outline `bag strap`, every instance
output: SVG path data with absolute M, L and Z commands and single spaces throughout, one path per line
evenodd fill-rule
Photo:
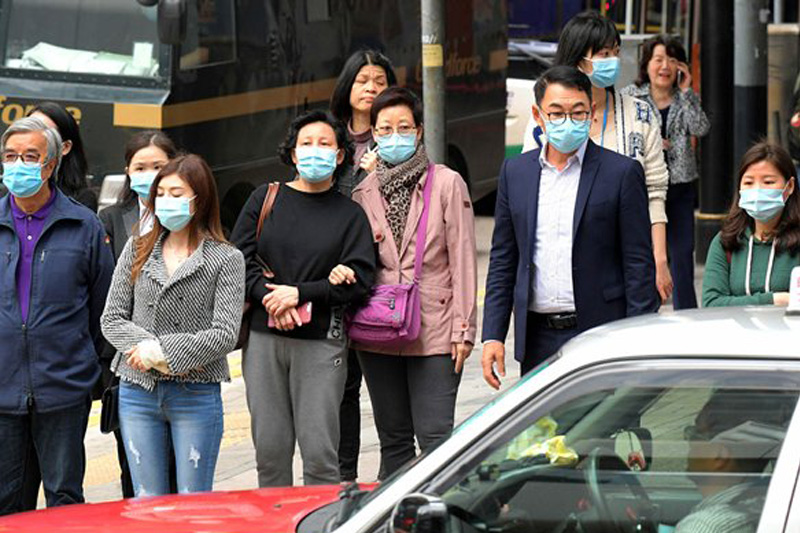
M 268 217 L 271 212 L 275 202 L 280 184 L 278 181 L 269 183 L 267 192 L 258 218 L 256 236 L 257 241 L 260 237 L 264 222 Z
M 426 247 L 426 233 L 430 204 L 432 185 L 435 165 L 431 162 L 428 167 L 426 182 L 423 193 L 423 209 L 417 230 L 414 271 L 414 282 L 418 283 L 421 278 L 423 258 Z

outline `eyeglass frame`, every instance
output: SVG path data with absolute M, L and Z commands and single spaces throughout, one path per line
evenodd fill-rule
M 390 131 L 382 133 L 380 132 L 378 127 L 373 127 L 374 134 L 378 137 L 386 137 L 390 136 L 395 133 L 402 135 L 406 135 L 414 132 L 415 134 L 418 130 L 418 126 L 401 126 L 396 129 L 388 126 L 384 126 L 384 128 L 390 128 Z M 399 130 L 405 127 L 409 129 L 404 132 Z
M 556 126 L 564 124 L 568 118 L 574 124 L 578 124 L 585 122 L 591 118 L 592 112 L 587 110 L 585 111 L 563 112 L 558 111 L 554 112 L 548 112 L 542 111 L 542 114 L 548 119 L 546 120 Z M 575 114 L 586 114 L 586 118 L 582 120 L 576 120 L 574 117 Z M 561 115 L 565 115 L 560 119 L 552 119 L 550 115 Z
M 0 155 L 0 162 L 3 164 L 16 164 L 21 159 L 23 164 L 31 166 L 38 164 L 43 166 L 48 163 L 47 154 L 43 155 L 37 152 L 35 161 L 26 161 L 25 156 L 34 156 L 34 153 L 28 152 L 23 154 L 11 151 L 3 151 Z M 14 156 L 13 160 L 7 161 L 6 157 L 12 155 Z

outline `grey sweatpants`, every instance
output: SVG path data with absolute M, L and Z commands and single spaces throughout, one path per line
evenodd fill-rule
M 269 333 L 251 331 L 248 344 L 243 355 L 243 375 L 245 380 L 247 401 L 251 417 L 251 431 L 255 447 L 259 487 L 289 486 L 293 484 L 292 465 L 296 439 L 299 444 L 303 465 L 303 478 L 305 485 L 339 483 L 338 448 L 340 434 L 339 413 L 346 377 L 346 345 L 340 340 L 306 340 L 289 338 Z

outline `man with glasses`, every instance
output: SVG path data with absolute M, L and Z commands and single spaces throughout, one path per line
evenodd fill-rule
M 545 71 L 536 83 L 533 116 L 545 133 L 547 141 L 543 148 L 506 160 L 500 172 L 493 239 L 487 279 L 483 329 L 483 369 L 485 381 L 495 388 L 501 386 L 498 375 L 505 376 L 505 342 L 512 310 L 515 317 L 515 357 L 524 375 L 558 350 L 564 343 L 580 332 L 616 319 L 657 311 L 659 305 L 655 285 L 655 266 L 652 254 L 647 194 L 642 167 L 637 161 L 599 147 L 589 139 L 590 125 L 595 118 L 591 81 L 574 67 L 558 66 Z
M 26 453 L 32 440 L 38 457 L 48 507 L 83 502 L 83 479 L 85 467 L 84 439 L 90 404 L 90 392 L 100 373 L 97 355 L 101 347 L 99 322 L 113 270 L 113 259 L 100 221 L 91 211 L 65 196 L 53 183 L 62 153 L 62 141 L 57 131 L 49 128 L 38 118 L 28 117 L 13 123 L 0 138 L 0 158 L 3 170 L 2 181 L 9 193 L 0 200 L 0 377 L 0 440 L 3 444 L 3 453 L 0 457 L 0 515 L 22 510 L 22 486 Z
M 685 428 L 684 434 L 689 443 L 687 470 L 704 499 L 678 523 L 675 533 L 751 533 L 756 531 L 767 491 L 769 479 L 764 473 L 770 462 L 776 459 L 797 399 L 797 393 L 727 389 L 715 392 L 701 410 L 694 424 Z

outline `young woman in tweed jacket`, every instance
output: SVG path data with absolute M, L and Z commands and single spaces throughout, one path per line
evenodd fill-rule
M 198 155 L 186 155 L 170 161 L 155 178 L 146 205 L 155 215 L 153 230 L 142 237 L 129 239 L 118 261 L 102 320 L 103 335 L 118 351 L 111 368 L 121 377 L 118 412 L 136 497 L 168 493 L 167 431 L 171 436 L 174 448 L 179 493 L 212 490 L 213 477 L 223 431 L 223 417 L 220 382 L 230 380 L 226 354 L 234 349 L 238 335 L 244 299 L 245 268 L 242 253 L 223 239 L 217 192 L 211 169 Z

